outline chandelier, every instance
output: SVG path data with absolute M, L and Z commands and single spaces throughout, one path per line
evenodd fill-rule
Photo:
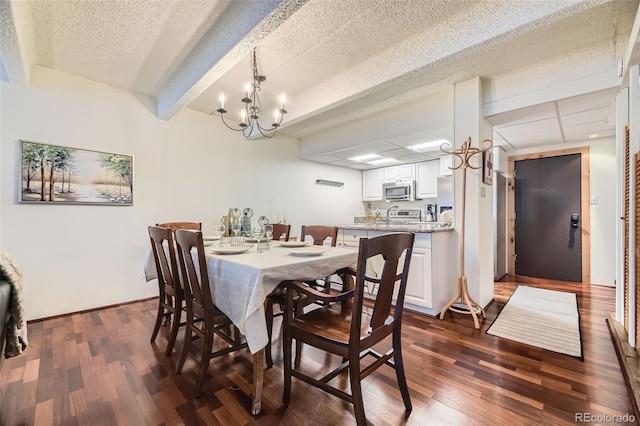
M 246 86 L 245 95 L 240 101 L 244 103 L 244 107 L 241 111 L 241 120 L 237 128 L 229 125 L 225 120 L 225 115 L 227 111 L 224 104 L 225 100 L 224 93 L 220 94 L 220 108 L 216 110 L 220 114 L 222 121 L 229 129 L 242 132 L 245 138 L 249 138 L 256 129 L 263 137 L 270 138 L 275 135 L 276 130 L 280 125 L 284 116 L 287 112 L 284 108 L 284 104 L 285 98 L 283 94 L 280 100 L 280 108 L 274 111 L 273 122 L 267 127 L 260 123 L 263 111 L 259 95 L 261 88 L 261 83 L 265 81 L 266 77 L 259 74 L 257 65 L 256 50 L 254 47 L 252 58 L 252 63 L 253 81 Z

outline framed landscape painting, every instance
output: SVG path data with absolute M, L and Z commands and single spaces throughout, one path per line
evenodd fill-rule
M 21 169 L 20 202 L 27 203 L 57 204 L 133 205 L 133 156 L 73 148 L 20 140 Z

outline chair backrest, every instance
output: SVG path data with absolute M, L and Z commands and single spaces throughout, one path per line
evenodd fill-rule
M 285 236 L 284 241 L 289 241 L 290 231 L 291 225 L 283 224 L 272 224 L 273 228 L 273 240 L 279 240 L 282 234 L 286 235 Z
M 311 236 L 314 245 L 323 245 L 325 239 L 331 237 L 331 246 L 335 247 L 337 243 L 338 228 L 329 226 L 320 226 L 312 225 L 314 226 L 303 225 L 301 231 L 301 241 L 305 241 L 305 236 Z
M 156 226 L 161 227 L 168 228 L 172 230 L 181 229 L 197 230 L 200 231 L 202 230 L 202 223 L 198 222 L 169 222 L 165 223 L 157 223 Z
M 202 235 L 200 231 L 177 229 L 174 232 L 177 245 L 178 260 L 182 274 L 182 281 L 187 308 L 187 316 L 191 312 L 195 314 L 199 317 L 204 318 L 206 322 L 215 315 L 210 289 L 206 259 Z M 196 248 L 197 263 L 193 260 L 192 253 L 192 248 Z
M 351 325 L 350 340 L 355 345 L 362 338 L 367 338 L 361 334 L 365 282 L 378 283 L 378 291 L 375 299 L 368 329 L 370 335 L 385 335 L 391 332 L 393 328 L 400 326 L 414 238 L 414 233 L 392 233 L 374 237 L 360 239 L 359 252 L 355 282 L 355 293 L 353 303 L 354 312 Z M 368 275 L 367 260 L 379 255 L 384 259 L 382 272 L 378 271 L 377 277 Z M 394 293 L 396 298 L 395 307 L 392 315 L 391 310 Z
M 177 266 L 175 248 L 172 230 L 166 227 L 153 226 L 149 226 L 148 230 L 159 283 L 161 285 L 172 287 L 176 292 L 180 292 L 181 288 Z

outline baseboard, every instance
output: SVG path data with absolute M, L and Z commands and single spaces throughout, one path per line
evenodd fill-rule
M 621 368 L 628 390 L 635 417 L 636 419 L 640 419 L 640 411 L 639 407 L 640 397 L 640 357 L 635 349 L 628 342 L 628 335 L 622 324 L 616 321 L 613 313 L 609 313 L 609 318 L 606 319 L 612 340 Z
M 70 316 L 71 315 L 92 312 L 120 306 L 124 306 L 130 304 L 136 303 L 158 298 L 158 296 L 154 296 L 145 298 L 133 300 L 125 302 L 108 305 L 77 311 L 40 318 L 29 320 L 28 319 L 27 324 L 40 322 L 46 320 Z

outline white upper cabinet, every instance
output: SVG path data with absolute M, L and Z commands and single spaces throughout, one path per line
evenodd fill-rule
M 388 167 L 384 168 L 384 183 L 391 183 L 401 181 L 411 181 L 416 179 L 415 172 L 415 164 L 403 164 L 401 165 Z
M 417 173 L 416 184 L 416 198 L 422 199 L 427 198 L 433 198 L 437 197 L 437 180 L 441 170 L 440 160 L 432 160 L 424 162 L 417 163 L 416 168 Z
M 452 175 L 452 171 L 450 168 L 453 164 L 453 156 L 448 154 L 447 154 L 440 157 L 440 175 L 447 176 L 448 176 Z
M 377 169 L 366 170 L 362 172 L 363 195 L 362 198 L 363 201 L 376 201 L 383 200 L 383 170 L 385 170 L 381 168 Z

